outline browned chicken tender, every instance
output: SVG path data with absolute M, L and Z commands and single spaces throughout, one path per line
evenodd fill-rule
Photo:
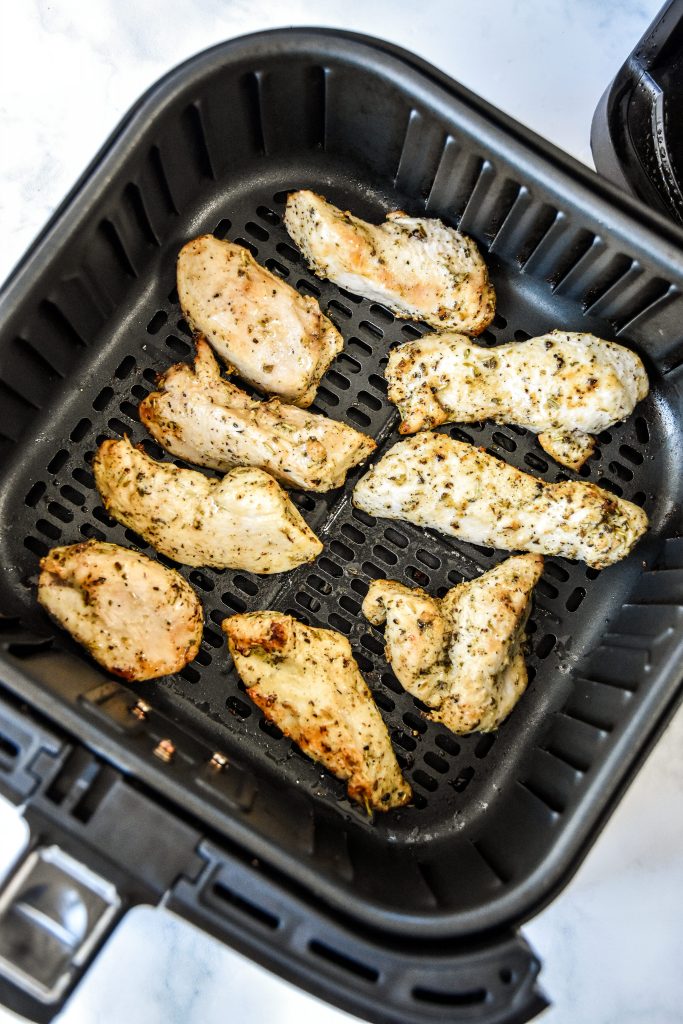
M 183 313 L 195 335 L 204 336 L 220 357 L 244 379 L 260 390 L 277 396 L 289 403 L 304 407 L 312 403 L 321 378 L 343 346 L 343 339 L 334 325 L 321 311 L 316 299 L 301 295 L 287 283 L 260 265 L 246 248 L 205 234 L 187 243 L 180 252 L 177 263 L 177 288 Z
M 222 624 L 237 671 L 245 685 L 249 696 L 275 724 L 307 754 L 347 783 L 349 797 L 373 810 L 387 810 L 405 805 L 411 798 L 411 788 L 402 776 L 383 720 L 356 663 L 348 640 L 336 631 L 309 627 L 290 616 L 276 611 L 261 611 L 227 618 Z
M 409 521 L 473 543 L 508 550 L 518 550 L 584 560 L 589 565 L 601 569 L 626 557 L 649 526 L 646 513 L 638 506 L 591 483 L 570 480 L 547 483 L 519 470 L 473 446 L 438 433 L 423 431 L 394 445 L 354 487 L 353 504 L 371 515 Z
M 383 223 L 375 226 L 339 209 L 312 191 L 302 190 L 289 194 L 285 215 L 285 225 L 313 272 L 345 289 L 385 305 L 400 317 L 424 321 L 435 327 L 480 334 L 494 318 L 495 295 L 486 266 L 474 241 L 436 219 L 413 218 L 401 211 L 390 212 Z
M 385 622 L 386 657 L 399 681 L 409 693 L 432 709 L 430 717 L 458 734 L 494 731 L 509 714 L 526 689 L 528 678 L 522 647 L 532 591 L 542 572 L 543 558 L 528 554 L 510 557 L 479 577 L 454 587 L 441 599 L 431 597 L 423 590 L 389 580 L 373 580 L 363 603 L 363 614 L 376 626 Z
M 201 604 L 193 589 L 177 571 L 165 567 L 142 554 L 111 543 L 91 541 L 70 546 L 54 548 L 42 559 L 37 598 L 52 617 L 89 651 L 93 658 L 111 673 L 129 680 L 141 681 L 177 672 L 196 657 L 202 637 L 203 617 Z
M 386 371 L 389 399 L 398 406 L 402 419 L 400 433 L 409 433 L 449 422 L 476 422 L 486 419 L 527 427 L 539 434 L 539 443 L 556 461 L 577 471 L 595 449 L 595 435 L 630 415 L 637 403 L 648 394 L 649 382 L 641 358 L 624 346 L 584 333 L 555 331 L 532 339 L 490 347 L 481 346 L 462 334 L 441 331 L 400 345 L 390 353 Z
M 159 382 L 159 389 L 148 396 L 140 405 L 140 418 L 150 433 L 166 450 L 187 461 L 224 472 L 238 465 L 256 466 L 269 472 L 277 479 L 293 487 L 321 492 L 342 486 L 348 470 L 365 459 L 377 447 L 372 439 L 347 424 L 283 403 L 278 399 L 263 401 L 254 400 L 220 374 L 219 367 L 208 345 L 200 339 L 194 366 L 179 363 L 166 372 Z
M 265 574 L 287 571 L 320 555 L 323 545 L 307 524 L 287 494 L 273 478 L 259 468 L 237 467 L 220 479 L 212 479 L 199 472 L 156 461 L 124 439 L 104 441 L 92 461 L 95 482 L 107 511 L 119 521 L 142 536 L 159 552 L 183 564 L 238 569 Z

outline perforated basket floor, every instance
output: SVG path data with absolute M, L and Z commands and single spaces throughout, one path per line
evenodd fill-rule
M 609 202 L 591 193 L 576 170 L 559 168 L 495 125 L 468 97 L 358 40 L 311 33 L 285 51 L 268 35 L 244 53 L 236 43 L 197 59 L 152 94 L 18 275 L 6 297 L 0 356 L 6 467 L 1 495 L 2 607 L 40 634 L 53 630 L 33 599 L 38 558 L 54 545 L 96 537 L 151 551 L 142 540 L 106 515 L 93 485 L 89 462 L 101 439 L 127 434 L 158 459 L 168 457 L 146 437 L 136 412 L 159 372 L 193 354 L 174 288 L 175 256 L 185 240 L 207 231 L 248 246 L 260 262 L 318 301 L 344 334 L 345 347 L 322 382 L 314 409 L 371 433 L 382 452 L 397 440 L 395 410 L 387 401 L 383 371 L 390 348 L 422 331 L 376 305 L 311 276 L 280 222 L 287 189 L 309 187 L 370 220 L 395 207 L 443 218 L 475 238 L 485 254 L 498 295 L 497 316 L 483 343 L 519 340 L 556 328 L 587 330 L 634 345 L 647 361 L 653 391 L 628 422 L 600 435 L 598 450 L 579 475 L 645 507 L 653 529 L 630 559 L 601 573 L 561 559 L 547 559 L 529 626 L 529 690 L 497 735 L 456 737 L 423 717 L 419 703 L 403 692 L 384 660 L 382 637 L 359 612 L 369 581 L 381 576 L 419 585 L 436 594 L 487 569 L 505 554 L 451 540 L 406 524 L 377 520 L 351 507 L 350 492 L 364 469 L 352 473 L 345 489 L 322 496 L 293 492 L 293 498 L 326 547 L 315 563 L 279 577 L 180 567 L 205 603 L 206 629 L 199 658 L 177 676 L 135 689 L 189 737 L 183 768 L 189 779 L 204 766 L 197 747 L 224 751 L 251 776 L 251 799 L 212 807 L 215 826 L 267 850 L 272 862 L 341 908 L 384 927 L 408 931 L 463 933 L 521 916 L 545 897 L 591 839 L 646 736 L 678 690 L 683 556 L 675 540 L 680 494 L 681 423 L 678 393 L 683 266 L 680 253 Z M 249 701 L 231 666 L 219 623 L 234 612 L 268 607 L 346 633 L 389 728 L 396 754 L 416 793 L 411 807 L 371 820 L 345 797 L 345 787 L 301 754 Z M 23 658 L 21 665 L 54 691 L 53 715 L 101 683 L 101 671 L 60 633 L 49 651 Z M 566 479 L 526 430 L 487 424 L 445 428 L 544 480 Z

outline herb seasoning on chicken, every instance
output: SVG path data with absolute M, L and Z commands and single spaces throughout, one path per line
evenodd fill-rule
M 331 321 L 322 313 L 316 300 L 300 294 L 288 284 L 258 264 L 246 248 L 205 234 L 187 243 L 180 252 L 177 264 L 177 287 L 182 311 L 194 333 L 205 337 L 221 358 L 245 380 L 260 390 L 275 395 L 290 403 L 304 407 L 312 403 L 321 378 L 343 346 L 343 339 Z
M 522 649 L 525 625 L 529 614 L 531 593 L 542 572 L 543 558 L 528 554 L 511 557 L 476 579 L 456 586 L 441 599 L 433 598 L 419 588 L 412 589 L 398 582 L 378 579 L 372 582 L 363 604 L 364 615 L 376 626 L 385 622 L 386 657 L 399 681 L 409 693 L 432 709 L 431 718 L 459 734 L 494 731 L 511 711 L 526 689 L 528 677 Z
M 478 334 L 492 321 L 495 309 L 495 297 L 486 266 L 474 242 L 436 219 L 411 218 L 401 211 L 392 211 L 381 225 L 373 225 L 337 208 L 315 193 L 306 190 L 290 193 L 285 214 L 285 225 L 313 272 L 350 291 L 384 304 L 398 316 L 427 322 L 432 326 Z
M 119 521 L 145 538 L 157 551 L 186 565 L 236 568 L 263 574 L 287 571 L 315 558 L 322 550 L 322 545 L 279 484 L 263 470 L 245 467 L 234 469 L 221 479 L 212 479 L 198 472 L 155 461 L 125 439 L 105 441 L 101 444 L 93 461 L 95 481 L 107 511 Z
M 147 680 L 179 671 L 196 657 L 202 637 L 203 615 L 200 601 L 192 588 L 178 572 L 163 566 L 140 553 L 109 543 L 92 541 L 54 549 L 41 559 L 37 598 L 49 614 L 89 651 L 93 657 L 111 673 L 129 680 Z
M 403 778 L 391 745 L 387 729 L 355 661 L 348 640 L 336 631 L 309 627 L 290 616 L 276 611 L 261 611 L 227 618 L 222 624 L 236 668 L 251 698 L 271 720 L 307 754 L 347 783 L 348 796 L 372 810 L 387 810 L 402 806 L 411 799 L 411 788 Z
M 377 447 L 372 439 L 348 425 L 273 399 L 264 402 L 253 399 L 221 376 L 218 365 L 206 342 L 199 340 L 194 367 L 179 363 L 166 372 L 159 382 L 159 390 L 149 395 L 140 405 L 140 418 L 154 438 L 169 452 L 190 462 L 225 472 L 236 465 L 253 465 L 266 470 L 279 480 L 294 487 L 317 491 L 326 491 L 343 485 L 347 471 L 366 458 Z
M 397 405 L 402 416 L 401 433 L 410 433 L 449 422 L 474 422 L 486 419 L 523 426 L 539 433 L 540 446 L 560 463 L 577 471 L 594 450 L 595 442 L 591 436 L 626 418 L 648 393 L 648 379 L 641 359 L 627 348 L 588 334 L 555 331 L 526 341 L 486 348 L 457 333 L 435 333 L 402 345 L 391 351 L 386 371 L 389 399 Z
M 353 504 L 372 515 L 412 522 L 476 544 L 579 559 L 596 568 L 604 568 L 627 556 L 649 525 L 643 509 L 591 483 L 571 481 L 546 483 L 512 467 L 472 445 L 454 440 L 445 435 L 424 431 L 394 445 L 355 486 Z

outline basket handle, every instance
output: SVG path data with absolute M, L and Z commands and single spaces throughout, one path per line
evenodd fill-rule
M 510 930 L 491 936 L 485 941 L 399 941 L 333 914 L 271 875 L 264 867 L 246 858 L 226 857 L 225 850 L 204 841 L 198 847 L 206 866 L 196 880 L 179 879 L 165 902 L 169 909 L 287 980 L 339 1008 L 377 1024 L 411 1024 L 477 1022 L 481 1024 L 520 1024 L 534 1017 L 549 1004 L 536 984 L 540 962 L 523 937 Z
M 366 1020 L 386 1024 L 414 1024 L 470 1022 L 481 1024 L 523 1024 L 548 1004 L 536 985 L 540 962 L 522 937 L 508 930 L 479 941 L 409 941 L 376 931 L 334 912 L 236 846 L 207 840 L 200 832 L 84 748 L 58 736 L 0 697 L 0 792 L 21 806 L 30 831 L 28 850 L 3 885 L 0 878 L 0 1003 L 36 1022 L 49 1022 L 57 1015 L 127 910 L 138 904 L 163 905 L 299 987 Z

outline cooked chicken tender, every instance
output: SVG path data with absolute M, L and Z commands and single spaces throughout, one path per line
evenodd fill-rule
M 474 241 L 436 219 L 411 218 L 401 211 L 390 212 L 383 224 L 373 225 L 337 208 L 315 193 L 305 190 L 291 193 L 288 198 L 284 224 L 313 272 L 350 291 L 384 304 L 400 317 L 424 321 L 434 326 L 478 334 L 488 326 L 495 313 L 495 297 L 486 266 Z
M 371 515 L 409 521 L 479 545 L 580 559 L 598 569 L 625 558 L 649 526 L 643 509 L 590 483 L 570 481 L 548 484 L 516 469 L 478 449 L 444 435 L 426 431 L 395 444 L 354 488 L 354 504 Z
M 202 639 L 203 617 L 201 604 L 193 589 L 177 571 L 166 568 L 142 554 L 110 543 L 91 541 L 69 546 L 54 548 L 41 560 L 37 599 L 53 618 L 87 649 L 96 661 L 113 674 L 129 680 L 141 681 L 177 672 L 196 657 Z
M 511 557 L 476 579 L 456 586 L 441 599 L 430 597 L 423 589 L 413 589 L 391 580 L 374 580 L 363 603 L 363 614 L 376 626 L 385 622 L 386 657 L 399 681 L 409 693 L 433 709 L 430 718 L 459 734 L 494 731 L 508 715 L 526 689 L 527 672 L 522 651 L 525 625 L 529 615 L 531 593 L 543 570 L 543 559 L 537 555 L 528 554 Z
M 187 243 L 180 252 L 177 263 L 177 288 L 183 314 L 194 333 L 205 337 L 222 359 L 244 379 L 260 390 L 275 395 L 290 403 L 305 407 L 313 401 L 320 380 L 343 345 L 343 339 L 333 324 L 321 311 L 315 299 L 303 296 L 281 279 L 259 265 L 246 248 L 205 234 Z
M 93 461 L 95 481 L 106 509 L 116 519 L 145 538 L 156 550 L 177 561 L 188 565 L 237 568 L 256 573 L 267 574 L 286 571 L 315 558 L 322 551 L 322 545 L 278 483 L 263 470 L 245 467 L 234 469 L 221 479 L 211 479 L 198 472 L 155 461 L 125 439 L 105 441 L 101 444 Z
M 578 470 L 595 448 L 593 435 L 626 418 L 648 393 L 648 378 L 640 357 L 625 347 L 584 333 L 554 331 L 540 337 L 490 348 L 482 347 L 460 333 L 435 333 L 402 345 L 391 351 L 386 371 L 389 399 L 397 405 L 402 416 L 401 433 L 410 433 L 448 422 L 474 422 L 487 419 L 522 426 L 539 433 L 539 442 L 548 454 L 567 467 Z
M 387 810 L 405 805 L 411 798 L 411 788 L 402 776 L 386 727 L 355 661 L 349 641 L 336 631 L 309 627 L 290 616 L 276 611 L 261 611 L 227 618 L 222 624 L 237 671 L 245 685 L 249 696 L 275 724 L 307 754 L 347 783 L 348 795 L 369 809 Z
M 348 470 L 362 461 L 377 447 L 373 440 L 350 426 L 272 399 L 265 402 L 254 400 L 220 375 L 219 367 L 208 345 L 200 339 L 194 366 L 176 364 L 159 380 L 159 390 L 149 395 L 140 405 L 140 418 L 153 437 L 169 452 L 189 462 L 223 471 L 239 465 L 258 466 L 292 487 L 324 492 L 343 485 Z

